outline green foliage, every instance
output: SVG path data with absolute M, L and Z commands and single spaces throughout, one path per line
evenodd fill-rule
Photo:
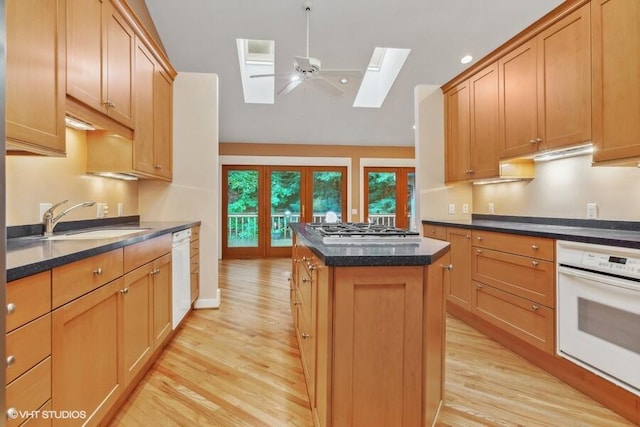
M 395 173 L 389 172 L 370 172 L 368 175 L 369 199 L 368 213 L 373 214 L 381 214 L 396 213 L 396 177 Z
M 249 170 L 236 170 L 228 172 L 228 211 L 230 214 L 245 213 L 256 213 L 258 208 L 258 172 Z

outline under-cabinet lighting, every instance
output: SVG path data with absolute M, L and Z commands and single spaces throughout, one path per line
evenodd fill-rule
M 533 157 L 533 161 L 548 161 L 572 157 L 589 154 L 593 153 L 594 149 L 592 144 L 587 144 L 581 146 L 547 152 Z
M 95 130 L 94 126 L 88 123 L 70 116 L 65 116 L 65 124 L 69 127 L 79 130 Z
M 496 179 L 491 179 L 474 181 L 472 185 L 479 185 L 496 184 L 500 183 L 519 182 L 524 180 L 520 178 L 498 178 Z
M 139 179 L 135 175 L 123 173 L 105 172 L 94 172 L 89 174 L 93 175 L 108 178 L 130 181 L 138 180 Z

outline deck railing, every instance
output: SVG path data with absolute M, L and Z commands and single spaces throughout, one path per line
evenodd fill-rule
M 256 241 L 258 230 L 258 215 L 251 213 L 245 213 L 243 214 L 229 214 L 228 217 L 227 229 L 229 242 L 234 241 Z M 270 222 L 273 236 L 276 230 L 281 230 L 280 237 L 286 239 L 291 239 L 291 230 L 288 224 L 300 221 L 300 213 L 283 214 L 273 213 Z M 375 224 L 391 227 L 395 227 L 395 214 L 370 214 L 369 217 L 373 219 Z M 312 222 L 324 222 L 325 214 L 315 213 L 314 212 Z M 338 213 L 338 221 L 342 221 L 342 217 Z

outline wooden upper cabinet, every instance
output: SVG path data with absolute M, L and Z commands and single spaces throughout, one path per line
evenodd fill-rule
M 27 152 L 59 156 L 65 154 L 65 126 L 64 122 L 65 110 L 65 1 L 6 0 L 6 135 L 8 152 Z
M 499 131 L 498 108 L 498 65 L 494 63 L 475 74 L 465 81 L 445 93 L 446 147 L 446 181 L 450 182 L 493 177 L 497 177 L 499 173 L 499 143 L 498 139 Z
M 461 83 L 455 87 L 444 93 L 445 109 L 445 135 L 446 139 L 445 158 L 445 174 L 446 182 L 452 182 L 465 180 L 469 179 L 469 172 L 471 167 L 470 158 L 470 95 L 469 84 L 468 80 Z
M 498 68 L 496 62 L 476 74 L 469 79 L 470 93 L 470 158 L 471 164 L 469 176 L 474 179 L 495 177 L 499 176 L 499 114 L 498 89 Z
M 134 32 L 108 0 L 67 0 L 67 95 L 91 108 L 104 114 L 129 128 L 133 128 L 133 101 L 132 94 L 133 84 Z
M 593 157 L 595 162 L 612 162 L 640 157 L 640 26 L 640 3 L 636 0 L 592 0 L 591 5 L 592 16 L 593 102 L 593 139 L 595 150 Z
M 536 150 L 535 144 L 538 137 L 537 122 L 538 124 L 536 63 L 535 40 L 531 40 L 499 59 L 499 108 L 501 151 L 501 157 L 514 157 L 519 155 L 528 154 Z
M 542 140 L 538 145 L 538 150 L 543 150 L 591 141 L 591 48 L 590 9 L 588 3 L 542 32 L 537 38 L 538 48 L 538 127 Z
M 591 140 L 591 88 L 590 19 L 589 5 L 585 5 L 571 13 L 499 59 L 500 123 L 501 157 L 505 158 L 526 155 L 553 148 L 573 145 Z
M 148 49 L 139 41 L 136 45 L 135 80 L 136 78 L 135 95 L 135 100 L 145 100 L 145 102 L 136 102 L 136 119 L 134 139 L 134 169 L 157 178 L 172 180 L 172 105 L 173 95 L 171 78 L 167 75 Z

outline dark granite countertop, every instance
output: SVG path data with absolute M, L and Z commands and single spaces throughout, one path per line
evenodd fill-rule
M 82 231 L 106 229 L 140 228 L 145 230 L 121 237 L 103 239 L 61 240 L 48 240 L 39 235 L 16 237 L 7 239 L 6 263 L 7 273 L 7 282 L 48 270 L 75 261 L 146 240 L 162 235 L 189 228 L 200 223 L 200 221 L 192 222 L 142 222 L 113 224 L 101 227 L 93 227 Z M 70 231 L 54 233 L 61 234 L 69 233 Z
M 473 215 L 471 220 L 456 220 L 426 219 L 422 220 L 423 224 L 437 225 L 462 228 L 544 237 L 562 240 L 640 249 L 640 222 L 589 220 L 554 218 L 520 217 L 510 216 L 483 215 Z
M 403 244 L 371 245 L 361 244 L 339 245 L 327 245 L 323 243 L 321 237 L 312 231 L 307 230 L 304 223 L 294 223 L 290 225 L 299 239 L 313 251 L 327 266 L 340 267 L 371 266 L 406 266 L 429 265 L 433 263 L 449 251 L 449 243 L 435 239 L 423 238 L 419 243 L 411 244 Z

